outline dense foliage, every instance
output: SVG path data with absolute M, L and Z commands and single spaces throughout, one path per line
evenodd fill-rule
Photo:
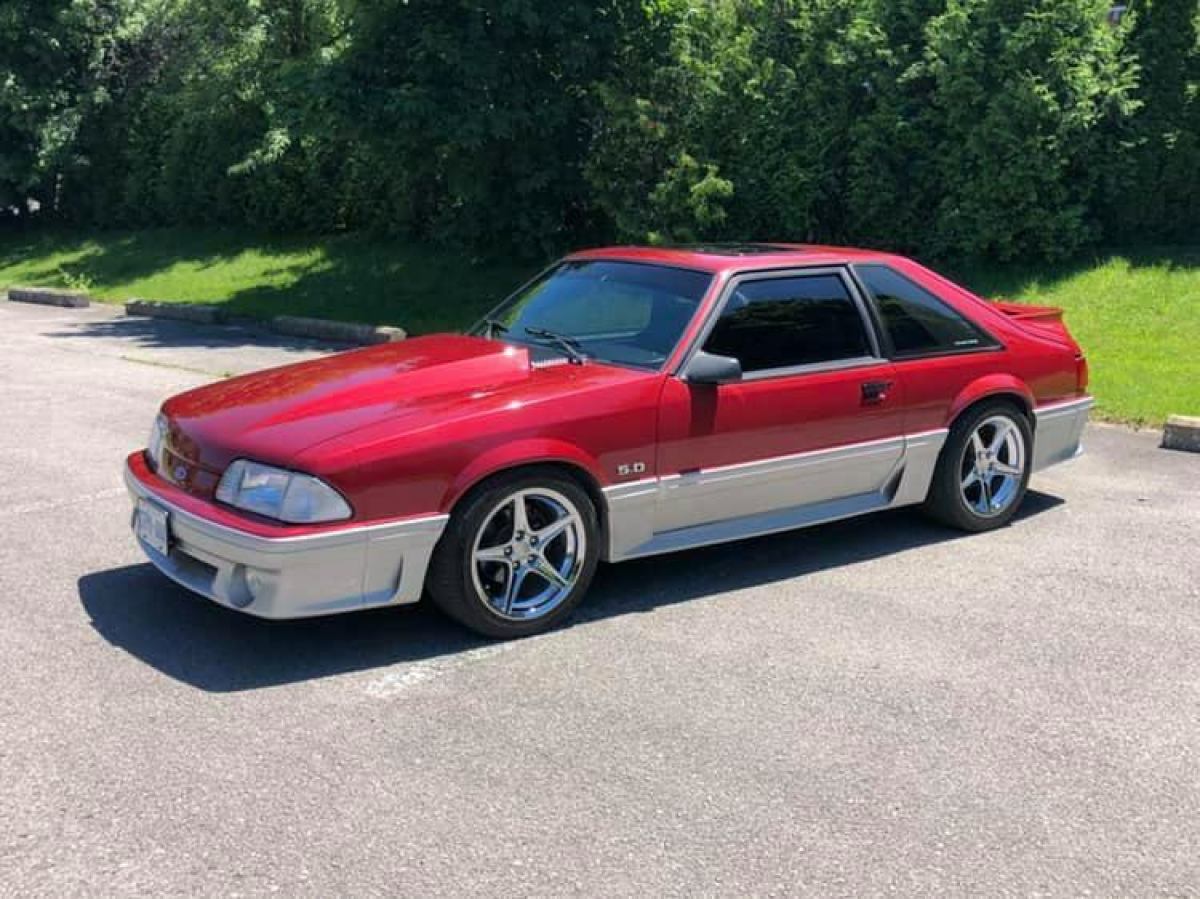
M 1200 19 L 1197 0 L 1137 0 L 1117 25 L 1106 0 L 391 0 L 0 0 L 0 208 L 17 209 L 95 227 L 222 222 L 278 231 L 372 230 L 464 247 L 480 254 L 546 255 L 567 245 L 605 240 L 820 239 L 888 246 L 939 257 L 1061 257 L 1086 244 L 1113 239 L 1183 239 L 1200 233 Z

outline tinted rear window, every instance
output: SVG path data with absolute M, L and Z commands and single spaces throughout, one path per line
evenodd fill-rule
M 880 315 L 896 356 L 909 356 L 931 353 L 964 351 L 997 345 L 994 340 L 939 298 L 886 265 L 873 264 L 856 266 L 856 272 L 875 299 Z

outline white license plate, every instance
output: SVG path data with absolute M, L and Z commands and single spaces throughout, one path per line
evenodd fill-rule
M 169 515 L 168 511 L 144 499 L 139 499 L 137 504 L 136 519 L 136 533 L 141 540 L 158 552 L 164 555 L 168 555 L 169 529 Z

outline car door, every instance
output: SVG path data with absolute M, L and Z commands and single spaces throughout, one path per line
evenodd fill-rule
M 744 372 L 740 381 L 718 385 L 690 383 L 679 373 L 666 381 L 659 413 L 658 473 L 661 479 L 654 526 L 657 533 L 777 510 L 797 508 L 882 491 L 902 459 L 904 447 L 902 414 L 892 364 L 882 357 L 863 302 L 846 270 L 837 267 L 748 274 L 732 279 L 695 346 L 709 353 L 738 358 Z

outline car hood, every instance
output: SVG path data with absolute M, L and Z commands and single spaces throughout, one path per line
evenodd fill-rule
M 527 348 L 474 337 L 434 335 L 352 351 L 233 378 L 180 394 L 165 403 L 170 453 L 180 464 L 178 482 L 210 494 L 217 475 L 236 457 L 246 457 L 284 466 L 294 465 L 301 453 L 325 441 L 385 422 L 404 431 L 427 429 L 511 400 L 512 394 L 548 396 L 577 388 L 579 380 L 624 379 L 638 375 L 625 369 L 591 363 L 578 367 L 557 356 L 536 362 Z

